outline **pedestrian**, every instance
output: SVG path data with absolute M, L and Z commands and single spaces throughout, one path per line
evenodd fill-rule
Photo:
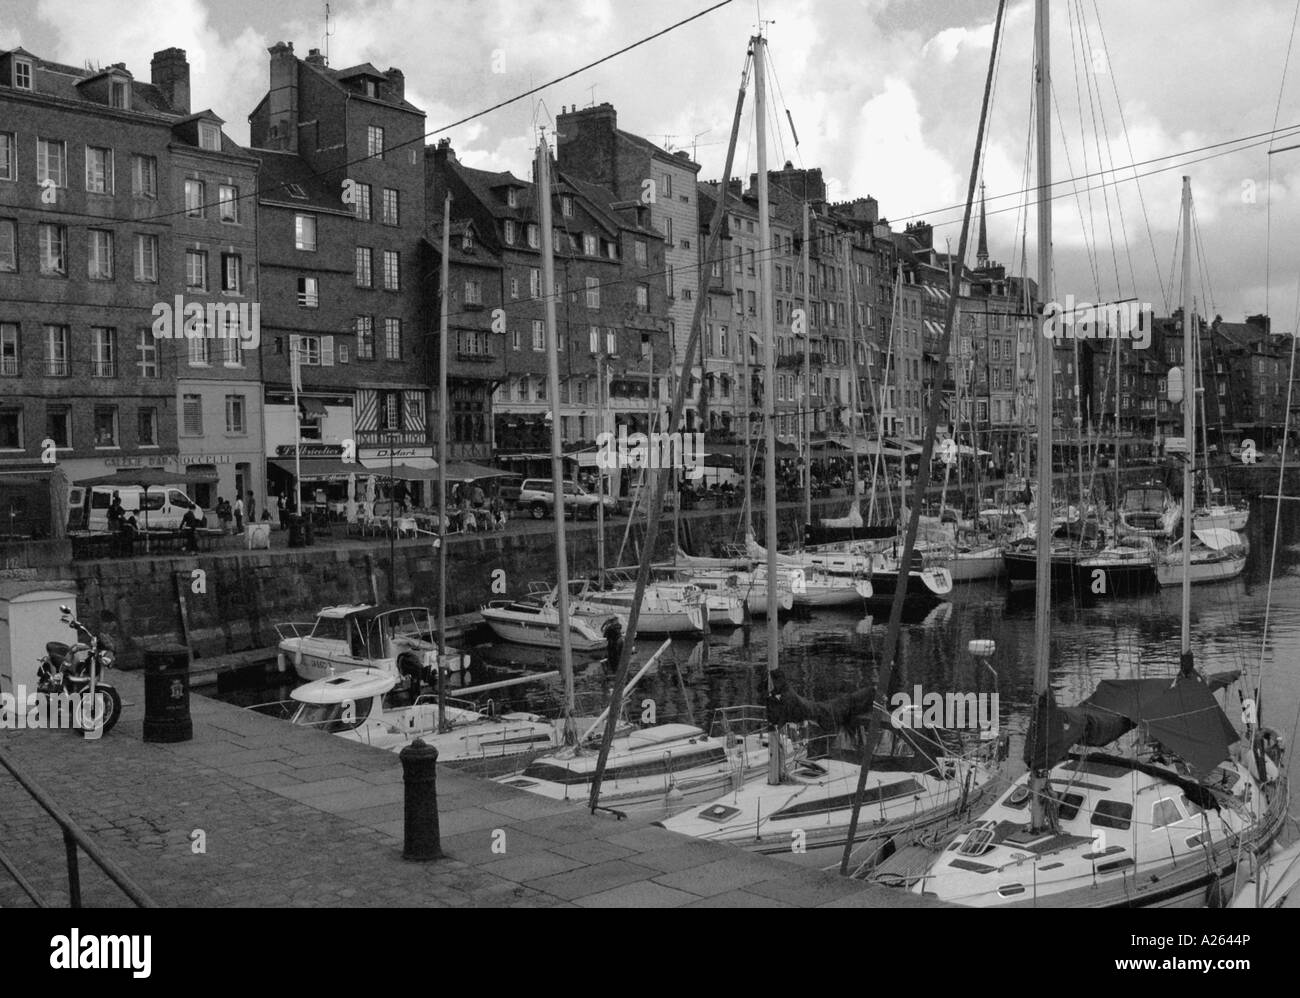
M 244 530 L 244 523 L 245 509 L 243 497 L 237 494 L 233 509 L 235 524 L 235 534 L 242 534 Z
M 281 491 L 277 499 L 277 506 L 279 518 L 280 529 L 287 529 L 287 506 L 285 494 Z
M 191 552 L 197 552 L 197 530 L 199 523 L 193 508 L 188 508 L 185 513 L 181 523 L 181 529 L 185 539 L 185 550 Z M 219 503 L 224 501 L 219 499 Z
M 475 484 L 472 491 L 472 503 L 475 509 L 480 509 L 484 507 L 485 503 L 485 494 L 483 489 L 479 485 Z
M 232 517 L 232 513 L 230 505 L 222 496 L 218 496 L 215 510 L 220 526 L 221 531 L 224 535 L 230 532 L 230 522 Z
M 125 516 L 125 512 L 121 500 L 119 492 L 114 491 L 112 495 L 112 499 L 107 512 L 108 525 L 110 532 L 116 532 L 119 528 Z
M 246 511 L 247 519 L 250 524 L 257 522 L 256 511 L 256 504 L 253 491 L 247 491 Z

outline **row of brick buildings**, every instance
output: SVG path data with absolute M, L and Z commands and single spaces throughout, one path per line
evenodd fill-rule
M 848 443 L 854 429 L 919 442 L 932 392 L 942 392 L 948 427 L 974 433 L 1001 465 L 1033 423 L 1035 286 L 990 260 L 981 208 L 974 267 L 937 248 L 924 221 L 894 230 L 870 197 L 832 204 L 819 169 L 785 168 L 769 172 L 771 246 L 760 246 L 756 175 L 722 184 L 699 179 L 699 165 L 620 128 L 612 105 L 564 108 L 556 120 L 553 204 L 555 287 L 543 288 L 538 204 L 532 179 L 465 165 L 447 142 L 425 145 L 425 114 L 406 100 L 403 73 L 367 64 L 334 70 L 315 49 L 302 59 L 282 42 L 270 48 L 268 92 L 250 113 L 250 147 L 233 143 L 215 111 L 191 109 L 188 60 L 179 48 L 156 52 L 146 84 L 120 63 L 99 71 L 55 64 L 17 48 L 0 56 L 0 468 L 41 468 L 50 448 L 73 481 L 123 467 L 156 466 L 216 478 L 198 494 L 205 506 L 221 494 L 274 494 L 289 487 L 298 451 L 306 480 L 334 480 L 396 460 L 431 469 L 438 422 L 445 413 L 451 460 L 475 461 L 548 449 L 550 429 L 544 322 L 546 298 L 555 300 L 559 336 L 561 431 L 568 448 L 581 451 L 603 430 L 661 420 L 678 380 L 688 378 L 685 429 L 704 429 L 714 446 L 736 441 L 756 421 L 765 397 L 760 275 L 769 261 L 774 284 L 768 297 L 779 356 L 773 394 L 779 437 L 797 444 L 806 419 L 813 439 Z M 1095 343 L 1058 343 L 1055 400 L 1063 420 L 1151 437 L 1176 429 L 1161 383 L 1178 349 L 1162 320 L 1151 351 L 1122 350 L 1118 381 L 1105 378 L 1109 354 Z M 1242 325 L 1216 321 L 1203 332 L 1210 423 L 1230 432 L 1281 423 L 1285 401 L 1282 343 L 1259 316 Z M 448 399 L 436 397 L 444 198 L 450 196 Z M 955 278 L 958 323 L 949 357 L 938 351 Z M 720 252 L 705 276 L 702 256 L 721 200 Z M 703 297 L 701 349 L 687 356 L 691 323 Z M 288 358 L 303 357 L 296 409 Z

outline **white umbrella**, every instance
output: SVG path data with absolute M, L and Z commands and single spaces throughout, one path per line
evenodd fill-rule
M 357 506 L 355 498 L 355 485 L 356 477 L 355 473 L 349 473 L 348 477 L 345 510 L 345 517 L 347 524 L 355 523 L 357 519 Z

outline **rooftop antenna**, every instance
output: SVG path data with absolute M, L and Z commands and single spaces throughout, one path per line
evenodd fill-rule
M 325 58 L 325 65 L 329 66 L 329 55 L 330 51 L 329 44 L 330 39 L 334 33 L 330 26 L 330 6 L 327 1 L 325 4 L 325 30 L 324 34 Z
M 708 129 L 694 135 L 692 141 L 692 155 L 691 157 L 693 161 L 698 161 L 697 157 L 698 139 L 700 137 L 710 133 L 712 129 Z

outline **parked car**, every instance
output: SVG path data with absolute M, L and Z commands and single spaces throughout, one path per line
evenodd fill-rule
M 184 492 L 184 482 L 173 485 L 151 486 L 147 493 L 139 486 L 130 485 L 112 486 L 70 486 L 68 490 L 69 514 L 68 529 L 73 530 L 107 531 L 109 527 L 107 514 L 114 492 L 119 493 L 125 515 L 136 515 L 138 525 L 142 530 L 147 524 L 150 529 L 176 529 L 181 526 L 185 513 L 192 509 L 200 521 L 205 518 L 204 510 Z
M 555 492 L 552 479 L 526 479 L 522 483 L 519 497 L 516 501 L 517 508 L 526 512 L 534 519 L 543 519 L 553 515 Z M 588 492 L 575 482 L 566 481 L 562 483 L 566 516 L 571 514 L 576 518 L 596 519 L 600 497 L 593 493 Z M 618 513 L 618 501 L 610 496 L 604 496 L 605 515 Z

